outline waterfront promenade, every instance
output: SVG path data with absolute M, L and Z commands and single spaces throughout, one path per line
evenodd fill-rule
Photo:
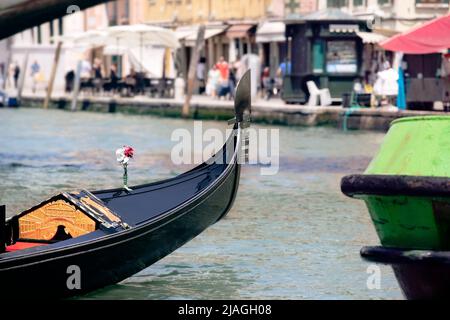
M 341 106 L 330 106 L 326 107 L 297 105 L 284 103 L 281 99 L 272 99 L 268 101 L 261 99 L 256 99 L 252 104 L 252 118 L 255 123 L 296 126 L 330 126 L 342 128 L 346 121 L 346 127 L 351 130 L 368 130 L 387 131 L 393 120 L 404 117 L 432 115 L 445 115 L 445 112 L 400 110 L 394 107 L 377 108 L 346 109 Z M 146 114 L 167 117 L 181 117 L 181 109 L 185 100 L 154 98 L 139 96 L 129 98 L 105 96 L 79 96 L 77 110 L 99 112 L 116 112 L 134 114 Z M 214 99 L 203 96 L 194 96 L 191 102 L 191 118 L 202 119 L 227 120 L 233 118 L 233 102 Z M 26 107 L 42 108 L 44 97 L 44 93 L 31 94 L 24 94 L 22 105 Z M 50 108 L 71 110 L 71 97 L 60 94 L 55 94 L 50 104 Z

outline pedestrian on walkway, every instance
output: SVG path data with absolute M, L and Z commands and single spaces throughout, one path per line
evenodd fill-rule
M 39 76 L 41 68 L 37 60 L 35 60 L 33 64 L 31 66 L 31 71 L 30 75 L 32 79 L 32 92 L 34 93 L 36 92 L 37 84 L 39 80 Z
M 75 73 L 73 69 L 69 70 L 68 70 L 65 75 L 65 91 L 66 93 L 70 93 L 73 91 L 74 87 L 75 77 Z
M 226 97 L 231 95 L 230 84 L 230 68 L 228 62 L 227 63 L 222 55 L 219 60 L 217 64 L 217 67 L 220 73 L 219 87 L 218 92 L 218 97 L 221 98 L 226 98 Z
M 230 70 L 229 65 L 225 60 L 223 56 L 221 56 L 217 64 L 217 67 L 220 72 L 221 80 L 224 81 L 228 81 L 229 79 L 229 72 Z
M 94 61 L 94 65 L 93 69 L 94 75 L 94 79 L 93 81 L 95 92 L 98 93 L 101 91 L 103 84 L 103 80 L 102 63 L 100 59 L 96 58 Z
M 235 97 L 235 92 L 237 85 L 238 82 L 236 76 L 236 70 L 233 66 L 232 68 L 230 68 L 229 82 L 230 90 L 230 99 L 234 99 Z
M 208 73 L 208 81 L 207 85 L 206 90 L 207 95 L 213 97 L 214 99 L 217 95 L 219 85 L 220 77 L 221 77 L 220 72 L 218 69 L 216 65 L 214 65 L 210 71 Z
M 277 74 L 279 77 L 283 78 L 287 75 L 290 75 L 292 71 L 292 66 L 291 62 L 290 62 L 285 61 L 281 63 L 278 69 Z
M 268 67 L 264 67 L 261 77 L 261 82 L 262 88 L 261 92 L 262 96 L 265 100 L 269 100 L 272 96 L 272 80 L 270 76 L 270 68 Z
M 206 89 L 205 72 L 206 74 L 206 59 L 205 57 L 201 57 L 197 66 L 196 74 L 197 76 L 198 84 L 198 88 L 199 88 L 198 92 L 200 95 L 204 93 L 205 93 Z
M 18 83 L 21 71 L 19 66 L 17 62 L 15 62 L 13 66 L 13 73 L 14 85 L 15 89 L 18 89 Z

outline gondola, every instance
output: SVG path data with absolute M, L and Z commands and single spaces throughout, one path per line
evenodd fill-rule
M 132 187 L 130 191 L 124 188 L 91 192 L 85 191 L 59 194 L 24 212 L 0 224 L 1 246 L 7 250 L 0 254 L 0 289 L 11 298 L 17 295 L 39 298 L 64 298 L 81 295 L 122 281 L 150 266 L 171 253 L 225 217 L 233 205 L 238 189 L 240 178 L 241 157 L 245 156 L 242 150 L 246 142 L 242 130 L 249 125 L 250 102 L 250 71 L 241 80 L 236 93 L 234 128 L 233 132 L 220 152 L 214 156 L 215 161 L 209 161 L 186 173 L 167 181 Z

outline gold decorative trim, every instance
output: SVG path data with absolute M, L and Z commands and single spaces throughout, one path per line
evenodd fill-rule
M 59 226 L 64 226 L 66 232 L 74 238 L 90 233 L 96 230 L 96 222 L 72 205 L 62 200 L 58 200 L 46 204 L 40 207 L 20 218 L 19 219 L 19 237 L 22 239 L 27 239 L 48 241 L 52 240 L 56 233 Z

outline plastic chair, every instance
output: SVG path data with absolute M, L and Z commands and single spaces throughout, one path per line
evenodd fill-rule
M 329 89 L 319 89 L 314 81 L 308 81 L 307 83 L 307 87 L 310 94 L 310 97 L 308 103 L 309 106 L 315 106 L 319 105 L 319 99 L 320 101 L 320 106 L 328 106 L 332 104 L 332 100 L 331 95 Z

